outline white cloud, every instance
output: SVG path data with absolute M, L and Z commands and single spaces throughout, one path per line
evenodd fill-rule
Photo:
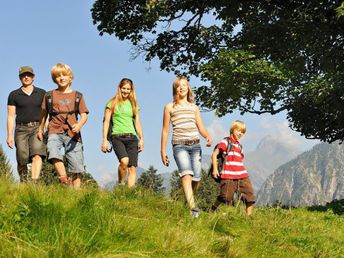
M 214 145 L 221 141 L 225 136 L 228 136 L 229 132 L 229 128 L 227 129 L 224 128 L 219 119 L 215 119 L 211 122 L 210 126 L 207 127 L 207 129 L 213 140 L 213 143 Z

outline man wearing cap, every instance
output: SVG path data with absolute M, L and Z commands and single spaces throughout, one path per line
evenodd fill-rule
M 34 77 L 34 72 L 32 68 L 28 66 L 24 66 L 19 68 L 19 78 L 22 84 L 20 88 L 13 91 L 9 94 L 8 101 L 7 132 L 7 144 L 11 149 L 15 144 L 16 148 L 17 169 L 21 182 L 26 182 L 31 178 L 32 182 L 37 182 L 42 168 L 42 156 L 46 156 L 46 147 L 44 143 L 38 140 L 37 136 L 39 121 L 41 113 L 41 105 L 45 94 L 45 90 L 38 88 L 33 85 Z M 32 163 L 31 170 L 31 176 L 28 175 L 27 164 L 31 162 Z M 13 137 L 13 133 L 15 127 L 14 140 Z

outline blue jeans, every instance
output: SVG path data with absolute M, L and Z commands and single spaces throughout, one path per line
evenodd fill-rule
M 64 147 L 64 154 L 66 158 L 67 166 L 67 171 L 70 173 L 81 173 L 85 172 L 84 160 L 83 151 L 83 146 L 81 142 L 76 141 L 67 135 L 68 134 L 61 133 L 57 134 L 52 134 L 48 135 L 48 141 L 47 145 L 48 153 L 48 158 L 49 160 L 53 159 L 57 159 L 63 161 L 63 155 L 62 150 Z
M 182 177 L 186 175 L 191 175 L 193 181 L 200 181 L 201 179 L 201 157 L 202 153 L 200 144 L 189 145 L 179 144 L 175 144 L 177 145 L 173 145 L 173 153 L 175 161 L 176 161 L 179 172 L 179 175 Z

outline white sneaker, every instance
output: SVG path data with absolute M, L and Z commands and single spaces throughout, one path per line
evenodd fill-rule
M 199 209 L 198 208 L 194 208 L 191 210 L 191 214 L 193 218 L 198 218 L 199 216 Z

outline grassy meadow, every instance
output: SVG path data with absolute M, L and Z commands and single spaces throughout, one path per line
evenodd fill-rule
M 217 213 L 201 212 L 199 219 L 193 219 L 183 203 L 170 200 L 163 196 L 156 195 L 142 189 L 136 188 L 132 190 L 118 187 L 112 192 L 103 191 L 93 188 L 76 191 L 62 186 L 24 185 L 15 184 L 0 179 L 0 257 L 344 257 L 344 216 L 333 208 L 305 209 L 257 208 L 252 217 L 247 217 L 241 205 L 234 207 L 221 207 Z

